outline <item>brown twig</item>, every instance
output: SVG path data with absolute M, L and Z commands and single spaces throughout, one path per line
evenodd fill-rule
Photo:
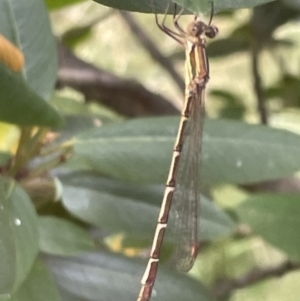
M 152 58 L 158 62 L 170 75 L 181 91 L 184 91 L 185 84 L 181 76 L 178 74 L 170 60 L 164 56 L 162 54 L 158 49 L 155 44 L 147 34 L 138 24 L 134 18 L 129 12 L 123 11 L 119 11 L 120 15 L 129 27 L 140 43 L 150 54 Z
M 261 123 L 265 125 L 268 124 L 267 110 L 266 108 L 265 101 L 266 103 L 264 92 L 263 90 L 261 77 L 259 71 L 259 62 L 260 48 L 257 43 L 256 41 L 253 41 L 251 57 L 252 61 L 253 84 L 254 91 L 257 99 L 258 109 L 260 115 Z
M 117 112 L 123 115 L 131 117 L 139 116 L 162 115 L 178 114 L 178 110 L 167 100 L 161 96 L 150 92 L 139 83 L 134 80 L 123 79 L 118 77 L 113 74 L 83 61 L 74 55 L 69 49 L 58 43 L 58 47 L 60 64 L 57 86 L 62 87 L 67 86 L 71 87 L 85 95 L 86 101 L 96 101 L 114 109 Z
M 289 7 L 280 1 L 275 1 L 254 8 L 252 17 L 250 23 L 253 35 L 252 52 L 252 68 L 254 83 L 254 89 L 257 99 L 258 104 L 258 108 L 260 115 L 262 124 L 267 124 L 268 122 L 267 110 L 265 105 L 265 101 L 266 101 L 259 72 L 259 57 L 261 50 L 269 44 L 271 45 L 273 32 L 280 26 L 290 20 L 299 16 L 299 12 L 293 8 Z
M 254 269 L 248 273 L 241 277 L 237 279 L 232 279 L 228 280 L 228 279 L 220 281 L 213 289 L 213 294 L 215 298 L 224 298 L 228 297 L 233 290 L 241 288 L 246 287 L 259 281 L 272 277 L 279 277 L 285 274 L 294 270 L 300 269 L 300 263 L 295 263 L 287 261 L 275 267 L 270 267 L 262 269 Z

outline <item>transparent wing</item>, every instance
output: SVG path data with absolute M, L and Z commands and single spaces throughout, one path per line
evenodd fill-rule
M 183 136 L 183 148 L 181 154 L 176 180 L 175 190 L 171 207 L 168 227 L 175 245 L 175 250 L 174 257 L 177 269 L 183 272 L 187 272 L 192 267 L 197 255 L 198 239 L 197 233 L 198 227 L 198 208 L 200 200 L 200 162 L 202 139 L 202 133 L 204 113 L 204 88 L 198 87 L 191 105 L 191 112 L 189 120 Z

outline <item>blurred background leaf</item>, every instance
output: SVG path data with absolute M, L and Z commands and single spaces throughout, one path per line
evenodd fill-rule
M 110 299 L 134 300 L 137 296 L 140 280 L 144 270 L 161 200 L 179 118 L 158 116 L 179 115 L 183 97 L 183 67 L 184 55 L 182 47 L 156 28 L 153 14 L 132 14 L 116 11 L 117 7 L 134 11 L 165 13 L 167 1 L 149 1 L 106 1 L 108 8 L 91 1 L 61 0 L 46 0 L 56 44 L 53 38 L 43 1 L 26 1 L 3 1 L 0 22 L 0 33 L 21 50 L 26 59 L 24 70 L 11 81 L 10 91 L 19 106 L 27 99 L 26 106 L 11 111 L 13 101 L 4 103 L 3 117 L 12 116 L 20 128 L 4 125 L 0 133 L 0 173 L 5 177 L 2 196 L 4 210 L 0 212 L 0 239 L 4 244 L 2 265 L 6 272 L 1 293 L 13 292 L 11 299 L 91 300 Z M 298 7 L 296 1 L 238 1 L 216 0 L 213 22 L 219 29 L 219 35 L 214 41 L 206 41 L 210 63 L 210 82 L 208 86 L 203 146 L 201 226 L 199 255 L 189 275 L 180 275 L 170 268 L 171 244 L 167 234 L 153 296 L 160 300 L 277 300 L 286 301 L 295 300 L 299 285 L 297 223 L 299 183 L 299 109 L 298 102 L 299 63 Z M 37 95 L 50 101 L 66 121 L 62 129 L 52 132 L 39 128 L 22 126 L 35 124 L 34 119 L 41 125 L 54 125 L 57 116 L 49 122 L 46 112 L 51 111 Z M 177 0 L 198 14 L 203 4 L 204 21 L 208 21 L 211 8 L 210 2 Z M 9 220 L 15 211 L 22 218 L 21 225 L 25 225 L 21 238 L 13 231 L 16 226 Z M 6 183 L 20 183 L 14 202 L 7 202 Z M 35 94 L 28 96 L 21 87 L 20 76 Z M 182 16 L 179 21 L 183 28 L 192 20 L 192 16 Z M 172 16 L 168 16 L 166 24 L 172 28 Z M 59 69 L 57 74 L 56 45 L 59 59 Z M 251 10 L 235 10 L 244 7 L 256 7 Z M 0 300 L 7 300 L 9 295 L 1 295 Z M 17 257 L 20 245 L 24 253 Z M 16 201 L 19 209 L 10 205 Z M 30 106 L 35 114 L 27 113 Z M 215 120 L 220 118 L 236 120 Z
M 0 32 L 18 48 L 21 50 L 25 58 L 25 65 L 22 71 L 23 78 L 27 83 L 31 89 L 41 97 L 47 100 L 52 92 L 56 80 L 57 68 L 57 57 L 55 41 L 50 28 L 47 11 L 45 7 L 44 1 L 33 0 L 29 0 L 25 2 L 16 0 L 11 1 L 5 0 L 0 2 Z

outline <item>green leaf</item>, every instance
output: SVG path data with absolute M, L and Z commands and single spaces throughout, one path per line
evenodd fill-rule
M 276 300 L 285 301 L 293 301 L 298 299 L 298 292 L 300 284 L 300 272 L 296 270 L 287 272 L 277 277 L 267 277 L 263 280 L 251 285 L 246 286 L 243 288 L 238 290 L 238 292 L 234 294 L 234 299 L 232 298 L 229 300 L 240 301 L 253 301 L 251 300 L 260 301 L 272 301 Z M 268 270 L 268 267 L 265 269 Z
M 219 98 L 222 103 L 219 109 L 218 110 L 218 114 L 221 118 L 228 119 L 243 120 L 243 116 L 246 110 L 246 109 L 241 98 L 237 95 L 236 94 L 226 90 L 218 89 L 215 89 L 211 90 L 210 95 L 212 95 L 216 98 Z
M 12 156 L 8 153 L 0 151 L 0 166 L 4 166 L 8 164 L 9 160 L 11 157 Z
M 78 99 L 67 97 L 58 96 L 56 92 L 50 100 L 50 103 L 54 105 L 58 109 L 61 114 L 69 116 L 70 115 L 80 116 L 84 116 L 92 118 L 100 118 L 101 122 L 114 121 L 119 121 L 124 119 L 117 114 L 117 113 L 105 106 L 95 102 L 87 103 L 82 102 Z M 94 119 L 94 123 L 96 123 L 95 121 Z
M 141 12 L 146 13 L 165 13 L 167 8 L 170 1 L 168 0 L 129 0 L 125 1 L 121 0 L 93 0 L 101 4 L 115 8 L 124 10 Z M 214 0 L 214 10 L 215 12 L 223 10 L 243 8 L 248 8 L 274 1 L 275 0 Z M 210 12 L 211 8 L 210 1 L 204 0 L 173 0 L 190 11 L 185 12 L 190 14 L 192 12 L 196 13 L 203 12 Z M 171 5 L 168 12 L 173 14 L 173 5 Z
M 294 9 L 299 11 L 300 9 L 300 2 L 296 0 L 283 0 L 282 2 L 286 5 Z
M 165 13 L 167 7 L 169 2 L 169 0 L 161 0 L 157 1 L 153 0 L 142 0 L 138 1 L 134 0 L 129 0 L 125 1 L 119 0 L 94 0 L 94 1 L 103 5 L 104 5 L 118 9 L 132 11 L 137 12 L 150 13 L 154 13 L 155 10 L 158 14 L 159 13 Z M 155 4 L 155 9 L 154 8 L 154 2 Z M 153 22 L 155 22 L 154 19 Z
M 105 192 L 116 196 L 130 198 L 134 200 L 141 201 L 145 203 L 152 204 L 159 206 L 161 204 L 161 200 L 164 190 L 164 185 L 145 185 L 139 184 L 139 185 L 101 177 L 99 174 L 92 172 L 85 172 L 82 171 L 78 172 L 74 172 L 58 176 L 65 186 L 72 186 L 85 188 L 100 192 L 100 193 Z
M 17 253 L 17 279 L 16 284 L 22 283 L 26 278 L 31 268 L 38 251 L 38 229 L 37 218 L 36 214 L 35 209 L 32 204 L 30 199 L 23 189 L 15 183 L 15 187 L 10 187 L 11 190 L 9 198 L 13 205 L 12 209 L 14 218 L 15 228 L 16 249 Z
M 215 203 L 207 199 L 203 196 L 201 196 L 201 200 L 200 211 L 197 216 L 200 216 L 200 228 L 198 232 L 200 231 L 200 240 L 212 240 L 227 236 L 231 234 L 235 227 L 235 224 L 231 220 L 227 214 L 214 204 Z
M 160 205 L 143 202 L 143 198 L 139 200 L 131 198 L 114 195 L 113 193 L 101 192 L 81 187 L 75 187 L 65 186 L 63 194 L 63 204 L 68 211 L 77 217 L 84 221 L 116 233 L 122 232 L 126 234 L 130 237 L 150 240 L 152 238 L 156 221 L 159 213 Z M 226 214 L 224 213 L 211 202 L 202 196 L 201 203 L 201 209 L 199 213 L 201 215 L 199 229 L 201 239 L 206 240 L 228 235 L 233 229 L 233 224 Z M 162 194 L 155 202 L 162 200 Z M 156 190 L 153 194 L 156 195 Z
M 16 268 L 17 264 L 16 259 L 16 248 L 14 228 L 15 226 L 11 212 L 11 205 L 8 198 L 6 197 L 7 189 L 1 179 L 0 186 L 0 271 L 1 269 L 0 278 L 0 295 L 9 295 L 13 288 L 16 276 Z
M 38 251 L 38 238 L 37 219 L 34 207 L 26 193 L 12 180 L 4 178 L 0 178 L 0 219 L 1 223 L 0 234 L 0 240 L 1 244 L 0 253 L 0 294 L 11 294 L 26 278 L 32 266 Z
M 207 51 L 209 54 L 210 59 L 217 58 L 223 58 L 227 56 L 241 52 L 247 52 L 249 49 L 251 40 L 245 35 L 243 40 L 236 38 L 232 36 L 225 38 L 219 38 L 216 40 L 211 41 L 207 47 Z
M 274 1 L 276 0 L 214 0 L 213 3 L 214 7 L 214 11 L 216 12 L 224 10 L 235 9 L 246 8 L 250 8 L 270 2 Z M 188 9 L 192 12 L 196 13 L 201 12 L 210 12 L 211 8 L 211 4 L 210 1 L 204 0 L 174 0 L 176 3 Z
M 58 218 L 48 216 L 50 217 L 39 217 L 39 239 L 40 250 L 47 253 L 51 254 L 64 256 L 75 255 L 85 251 L 90 251 L 94 249 L 94 244 L 92 239 L 85 230 L 78 226 L 68 221 Z
M 14 73 L 0 63 L 0 120 L 3 121 L 23 126 L 36 125 L 54 127 L 60 126 L 62 123 L 62 118 L 55 109 L 34 92 Z
M 66 6 L 81 2 L 83 2 L 83 0 L 45 0 L 46 4 L 49 9 L 55 9 L 62 8 Z
M 261 194 L 263 195 L 256 195 L 251 197 L 244 202 L 236 209 L 241 221 L 245 222 L 250 225 L 253 230 L 269 242 L 287 253 L 290 258 L 299 261 L 300 259 L 300 241 L 299 237 L 300 221 L 299 217 L 300 205 L 300 195 Z
M 40 260 L 36 260 L 27 278 L 20 288 L 16 293 L 10 300 L 13 301 L 61 301 L 58 290 L 53 282 L 52 278 L 44 265 Z
M 88 254 L 75 258 L 56 258 L 50 257 L 46 258 L 46 263 L 55 278 L 61 289 L 71 295 L 75 295 L 75 300 L 99 300 L 100 295 L 102 300 L 117 300 L 128 301 L 136 300 L 140 287 L 140 280 L 146 264 L 139 261 L 115 255 L 94 253 L 96 254 Z M 153 294 L 159 301 L 172 301 L 176 300 L 193 301 L 198 300 L 205 301 L 212 300 L 204 286 L 200 283 L 184 275 L 165 269 L 160 264 L 160 269 L 158 275 Z
M 51 104 L 52 104 L 59 109 L 58 110 L 62 113 L 60 114 L 69 115 L 73 115 L 91 117 L 93 116 L 89 105 L 85 103 L 77 101 L 77 100 L 70 98 L 54 95 L 50 100 Z
M 51 30 L 47 12 L 44 1 L 36 0 L 28 0 L 24 1 L 14 0 L 0 0 L 0 33 L 8 39 L 22 51 L 25 57 L 25 65 L 22 72 L 23 79 L 26 81 L 32 90 L 44 99 L 48 99 L 53 90 L 57 74 L 57 55 L 56 44 L 53 36 Z
M 290 175 L 300 169 L 300 158 L 299 154 L 300 144 L 300 136 L 284 130 L 274 129 L 268 127 L 223 120 L 206 120 L 204 128 L 202 162 L 202 183 L 209 185 L 220 183 L 248 183 L 279 178 Z M 178 119 L 171 117 L 153 118 L 138 119 L 120 123 L 115 123 L 90 130 L 74 138 L 74 148 L 75 152 L 74 161 L 79 161 L 88 168 L 99 172 L 110 177 L 136 183 L 164 183 L 166 179 L 171 160 L 172 150 L 177 130 Z

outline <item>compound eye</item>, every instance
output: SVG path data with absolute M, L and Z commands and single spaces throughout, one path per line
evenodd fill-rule
M 199 34 L 199 28 L 198 24 L 195 24 L 192 29 L 193 35 L 196 36 Z
M 210 38 L 214 38 L 217 34 L 218 32 L 218 28 L 212 25 L 208 27 L 207 28 L 205 32 L 205 35 Z

